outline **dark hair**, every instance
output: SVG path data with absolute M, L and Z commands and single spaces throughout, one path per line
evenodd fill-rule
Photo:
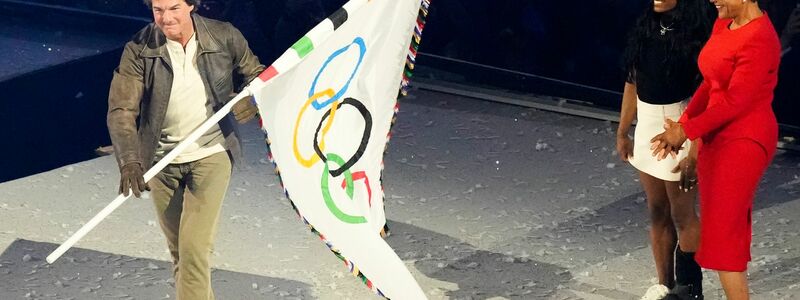
M 200 0 L 184 0 L 187 5 L 194 6 L 194 9 L 195 11 L 200 3 Z M 152 0 L 143 0 L 144 4 L 147 5 L 148 8 L 152 8 Z
M 644 13 L 637 21 L 635 26 L 631 31 L 628 38 L 628 43 L 623 58 L 627 82 L 636 83 L 635 72 L 643 53 L 645 44 L 650 40 L 657 38 L 662 21 L 674 24 L 674 29 L 666 36 L 668 48 L 668 53 L 677 55 L 668 55 L 664 63 L 665 71 L 668 75 L 684 61 L 688 59 L 696 60 L 702 47 L 709 38 L 714 18 L 714 13 L 711 9 L 711 4 L 706 0 L 677 0 L 677 6 L 668 12 L 657 13 L 653 10 L 653 6 L 649 5 Z

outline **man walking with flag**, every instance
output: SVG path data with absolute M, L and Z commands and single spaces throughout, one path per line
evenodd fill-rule
M 119 66 L 114 72 L 110 90 L 107 123 L 121 175 L 119 191 L 127 196 L 130 190 L 138 198 L 144 190 L 150 190 L 159 220 L 173 259 L 177 299 L 215 299 L 211 287 L 209 260 L 221 206 L 230 179 L 232 160 L 243 157 L 234 120 L 244 123 L 255 117 L 257 109 L 248 98 L 238 102 L 232 109 L 233 113 L 214 126 L 146 184 L 142 173 L 163 157 L 212 114 L 230 100 L 234 94 L 233 76 L 235 71 L 247 84 L 264 69 L 240 32 L 230 24 L 202 17 L 193 13 L 200 0 L 143 0 L 153 12 L 154 21 L 138 32 L 125 46 Z

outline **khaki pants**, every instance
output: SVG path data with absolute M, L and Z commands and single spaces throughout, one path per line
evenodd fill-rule
M 149 182 L 157 214 L 173 260 L 173 271 L 176 283 L 177 299 L 184 300 L 192 300 L 215 299 L 211 284 L 209 259 L 211 253 L 222 202 L 229 184 L 231 173 L 231 160 L 226 152 L 221 152 L 196 161 L 182 164 L 170 164 Z

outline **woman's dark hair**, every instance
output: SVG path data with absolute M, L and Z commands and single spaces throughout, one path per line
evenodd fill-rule
M 644 45 L 649 41 L 660 37 L 661 24 L 674 28 L 663 37 L 667 39 L 668 54 L 676 54 L 667 56 L 664 62 L 665 70 L 668 75 L 672 73 L 673 69 L 679 67 L 682 61 L 689 59 L 696 60 L 701 48 L 709 38 L 714 18 L 714 13 L 711 9 L 711 4 L 706 0 L 677 0 L 676 7 L 667 12 L 657 13 L 653 10 L 653 6 L 649 5 L 644 13 L 637 21 L 628 38 L 628 43 L 623 58 L 625 70 L 628 82 L 636 83 L 635 73 L 640 60 L 643 55 Z
M 187 4 L 188 5 L 196 7 L 195 8 L 194 7 L 195 11 L 200 3 L 200 0 L 184 0 Z M 147 5 L 148 9 L 152 7 L 152 0 L 143 0 L 144 4 Z

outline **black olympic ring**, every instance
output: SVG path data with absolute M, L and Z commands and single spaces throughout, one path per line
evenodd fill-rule
M 352 157 L 337 169 L 332 169 L 328 172 L 334 177 L 337 177 L 354 165 L 363 155 L 368 143 L 371 131 L 372 123 L 372 119 L 370 113 L 363 103 L 353 98 L 348 97 L 338 104 L 337 110 L 341 108 L 342 105 L 347 104 L 351 105 L 359 111 L 365 122 L 364 130 L 360 144 L 357 150 Z M 315 132 L 313 144 L 314 150 L 324 163 L 327 163 L 327 157 L 322 152 L 317 141 L 322 126 L 325 120 L 331 114 L 331 109 L 329 109 L 323 116 Z

